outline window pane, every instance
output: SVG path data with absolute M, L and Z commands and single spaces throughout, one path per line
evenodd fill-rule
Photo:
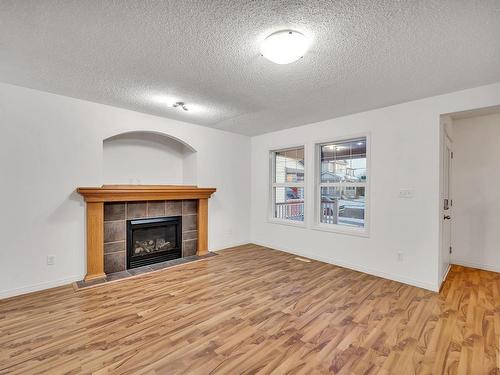
M 286 158 L 285 153 L 284 151 L 280 151 L 275 153 L 275 161 L 274 159 L 275 166 L 275 172 L 274 181 L 278 183 L 284 183 L 286 179 Z
M 276 187 L 273 192 L 275 200 L 274 211 L 274 218 L 298 221 L 304 221 L 304 187 Z
M 342 187 L 321 187 L 321 196 L 320 219 L 320 223 L 334 224 L 358 227 L 364 227 L 365 221 L 365 187 L 346 186 Z
M 362 182 L 366 181 L 366 138 L 361 138 L 353 140 L 333 143 L 322 145 L 320 150 L 321 154 L 321 183 L 334 182 Z
M 275 173 L 274 180 L 276 183 L 295 182 L 302 182 L 304 179 L 304 148 L 297 148 L 284 151 L 278 151 L 274 153 L 275 161 Z

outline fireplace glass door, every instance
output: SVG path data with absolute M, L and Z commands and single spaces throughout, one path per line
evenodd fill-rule
M 168 217 L 145 219 L 136 219 L 127 221 L 127 268 L 134 268 L 165 261 L 181 257 L 181 216 L 176 216 L 172 217 Z

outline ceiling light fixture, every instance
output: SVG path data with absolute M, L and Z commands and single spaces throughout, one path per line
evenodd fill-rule
M 291 30 L 281 30 L 270 35 L 262 42 L 261 49 L 261 54 L 269 60 L 277 64 L 289 64 L 303 57 L 309 46 L 309 43 L 307 39 L 302 33 Z
M 173 105 L 174 108 L 181 108 L 185 111 L 188 111 L 188 109 L 185 103 L 180 101 L 179 102 L 175 102 Z

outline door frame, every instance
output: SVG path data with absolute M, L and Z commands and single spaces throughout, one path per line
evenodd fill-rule
M 439 246 L 438 279 L 439 287 L 441 287 L 446 279 L 452 264 L 451 259 L 452 255 L 449 253 L 449 260 L 447 269 L 443 272 L 442 265 L 445 260 L 443 255 L 444 251 L 444 222 L 443 218 L 445 213 L 450 214 L 452 210 L 452 176 L 453 166 L 452 168 L 453 150 L 452 123 L 452 118 L 449 116 L 440 116 L 440 190 L 438 206 L 439 218 Z M 445 188 L 445 179 L 447 178 L 445 175 L 446 170 L 445 166 L 446 158 L 448 158 L 447 147 L 452 153 L 449 167 L 448 186 L 448 198 L 450 201 L 450 209 L 446 211 L 444 210 Z M 450 222 L 450 247 L 452 238 L 451 234 L 452 230 L 452 222 Z

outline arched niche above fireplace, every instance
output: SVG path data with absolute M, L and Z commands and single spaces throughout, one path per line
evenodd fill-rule
M 144 184 L 197 185 L 197 155 L 196 150 L 186 143 L 173 137 L 161 133 L 142 131 L 136 131 L 119 134 L 108 138 L 103 141 L 103 183 L 108 184 Z

